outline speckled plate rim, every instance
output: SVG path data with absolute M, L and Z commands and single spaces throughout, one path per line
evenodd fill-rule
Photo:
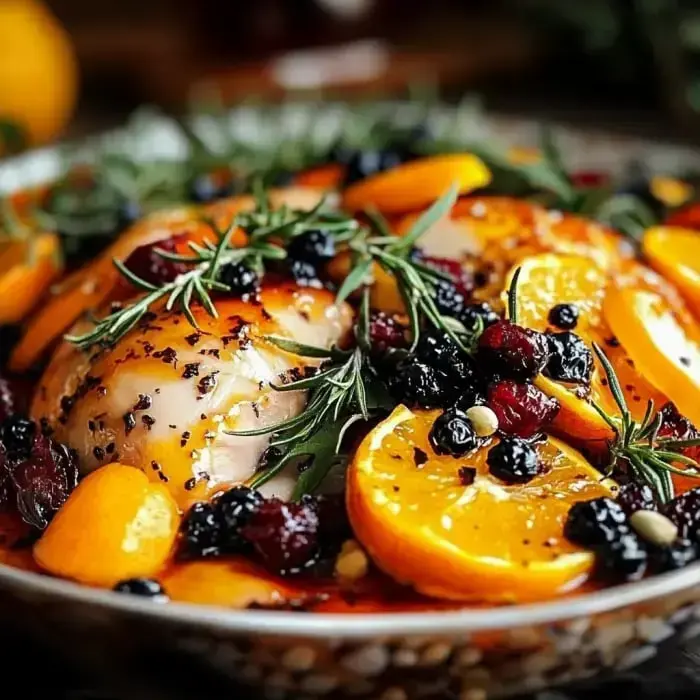
M 700 567 L 699 563 L 677 572 L 672 572 L 634 583 L 552 601 L 496 608 L 417 612 L 357 613 L 304 613 L 283 611 L 233 610 L 223 607 L 171 602 L 164 604 L 103 590 L 0 564 L 0 583 L 6 588 L 55 598 L 57 602 L 71 602 L 113 611 L 149 617 L 155 621 L 202 626 L 223 632 L 282 635 L 304 638 L 361 638 L 382 635 L 416 635 L 466 633 L 554 623 L 608 612 L 653 601 L 700 585 Z M 574 156 L 571 167 L 599 167 L 616 169 L 623 161 L 641 159 L 655 172 L 672 172 L 678 169 L 700 167 L 700 151 L 685 146 L 612 135 L 597 131 L 559 127 L 563 149 Z M 89 155 L 93 148 L 129 145 L 143 157 L 175 159 L 183 152 L 184 144 L 170 119 L 148 112 L 136 140 L 124 129 L 108 132 L 86 142 L 83 154 Z M 0 193 L 49 181 L 60 172 L 62 158 L 60 149 L 51 147 L 35 150 L 0 162 Z M 492 114 L 486 124 L 475 113 L 467 126 L 473 136 L 496 138 L 503 143 L 526 145 L 536 142 L 538 125 L 535 121 Z M 256 127 L 254 114 L 238 110 L 232 112 L 232 123 L 244 132 L 250 131 L 252 140 L 262 137 Z M 326 127 L 332 128 L 343 109 L 336 106 L 324 117 Z M 290 122 L 300 114 L 291 111 Z

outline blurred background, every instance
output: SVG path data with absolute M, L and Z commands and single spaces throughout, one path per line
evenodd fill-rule
M 6 152 L 26 145 L 80 136 L 119 124 L 137 106 L 147 102 L 177 113 L 214 90 L 231 104 L 251 95 L 276 100 L 296 91 L 345 97 L 403 93 L 409 85 L 429 80 L 445 97 L 470 92 L 483 96 L 487 108 L 510 113 L 550 117 L 577 125 L 595 123 L 606 128 L 700 141 L 700 3 L 696 0 L 371 0 L 100 0 L 0 0 L 0 132 Z

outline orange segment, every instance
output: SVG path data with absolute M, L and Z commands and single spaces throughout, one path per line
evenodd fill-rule
M 676 310 L 662 294 L 651 290 L 624 284 L 617 281 L 608 288 L 604 304 L 605 316 L 613 331 L 628 351 L 639 371 L 661 392 L 674 402 L 680 411 L 696 425 L 700 424 L 700 329 L 694 321 Z
M 488 185 L 491 180 L 491 173 L 481 159 L 471 154 L 453 154 L 427 157 L 408 162 L 388 171 L 379 173 L 347 187 L 343 196 L 343 207 L 351 211 L 355 211 L 371 207 L 387 213 L 399 213 L 414 210 L 429 205 L 446 193 L 456 181 L 460 193 L 466 193 Z
M 302 187 L 308 187 L 319 188 L 325 190 L 331 190 L 339 188 L 342 184 L 345 173 L 345 166 L 335 163 L 324 164 L 301 172 L 294 177 L 294 185 Z
M 696 314 L 700 316 L 700 233 L 689 229 L 669 227 L 655 227 L 646 231 L 642 240 L 642 249 L 652 266 L 677 285 Z
M 61 269 L 60 244 L 57 235 L 50 233 L 43 233 L 31 242 L 22 240 L 9 243 L 0 255 L 0 324 L 18 323 L 32 310 L 54 280 L 59 276 Z
M 54 518 L 34 548 L 34 557 L 39 566 L 52 574 L 91 585 L 111 587 L 121 580 L 133 577 L 152 577 L 161 570 L 171 553 L 179 527 L 179 516 L 177 507 L 167 488 L 163 484 L 150 482 L 148 478 L 140 469 L 115 463 L 102 467 L 88 475 L 78 486 Z
M 537 448 L 546 471 L 525 485 L 508 485 L 490 475 L 486 461 L 488 446 L 462 459 L 434 454 L 427 435 L 438 412 L 412 412 L 401 405 L 363 440 L 348 472 L 347 504 L 354 532 L 379 567 L 401 583 L 409 584 L 423 594 L 449 599 L 500 602 L 519 602 L 550 597 L 578 587 L 585 579 L 593 564 L 592 555 L 567 541 L 562 535 L 566 514 L 574 502 L 611 494 L 612 482 L 604 479 L 578 452 L 551 437 Z M 477 471 L 472 485 L 462 485 L 458 472 L 464 465 Z M 426 463 L 417 464 L 414 457 L 421 449 L 428 457 Z

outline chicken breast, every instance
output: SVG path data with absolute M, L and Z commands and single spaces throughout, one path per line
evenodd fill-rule
M 211 318 L 201 307 L 192 305 L 200 330 L 195 330 L 180 312 L 155 311 L 112 347 L 84 352 L 64 340 L 54 355 L 38 387 L 32 407 L 33 418 L 47 422 L 59 440 L 77 449 L 83 472 L 114 460 L 140 467 L 153 479 L 164 481 L 182 507 L 207 497 L 224 486 L 249 480 L 269 442 L 269 436 L 232 436 L 226 430 L 247 430 L 268 426 L 300 413 L 305 403 L 305 392 L 277 392 L 269 384 L 297 374 L 315 361 L 287 353 L 263 338 L 268 335 L 278 335 L 308 344 L 327 347 L 340 341 L 350 328 L 352 315 L 349 305 L 336 306 L 331 292 L 287 285 L 264 289 L 259 303 L 236 300 L 217 300 L 218 319 Z M 279 478 L 277 496 L 288 497 L 295 481 L 287 475 Z

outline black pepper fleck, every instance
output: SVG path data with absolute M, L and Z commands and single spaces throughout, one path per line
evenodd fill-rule
M 146 410 L 152 407 L 152 398 L 147 394 L 139 394 L 139 398 L 137 402 L 133 407 L 132 411 L 137 411 Z
M 421 449 L 417 447 L 414 447 L 414 461 L 417 466 L 422 466 L 428 461 L 428 457 L 426 453 Z
M 187 379 L 197 376 L 199 376 L 199 369 L 200 363 L 187 363 L 184 368 L 184 370 L 182 374 L 182 378 Z
M 125 427 L 125 434 L 127 435 L 135 428 L 136 424 L 136 420 L 134 415 L 131 411 L 123 415 L 123 420 Z

